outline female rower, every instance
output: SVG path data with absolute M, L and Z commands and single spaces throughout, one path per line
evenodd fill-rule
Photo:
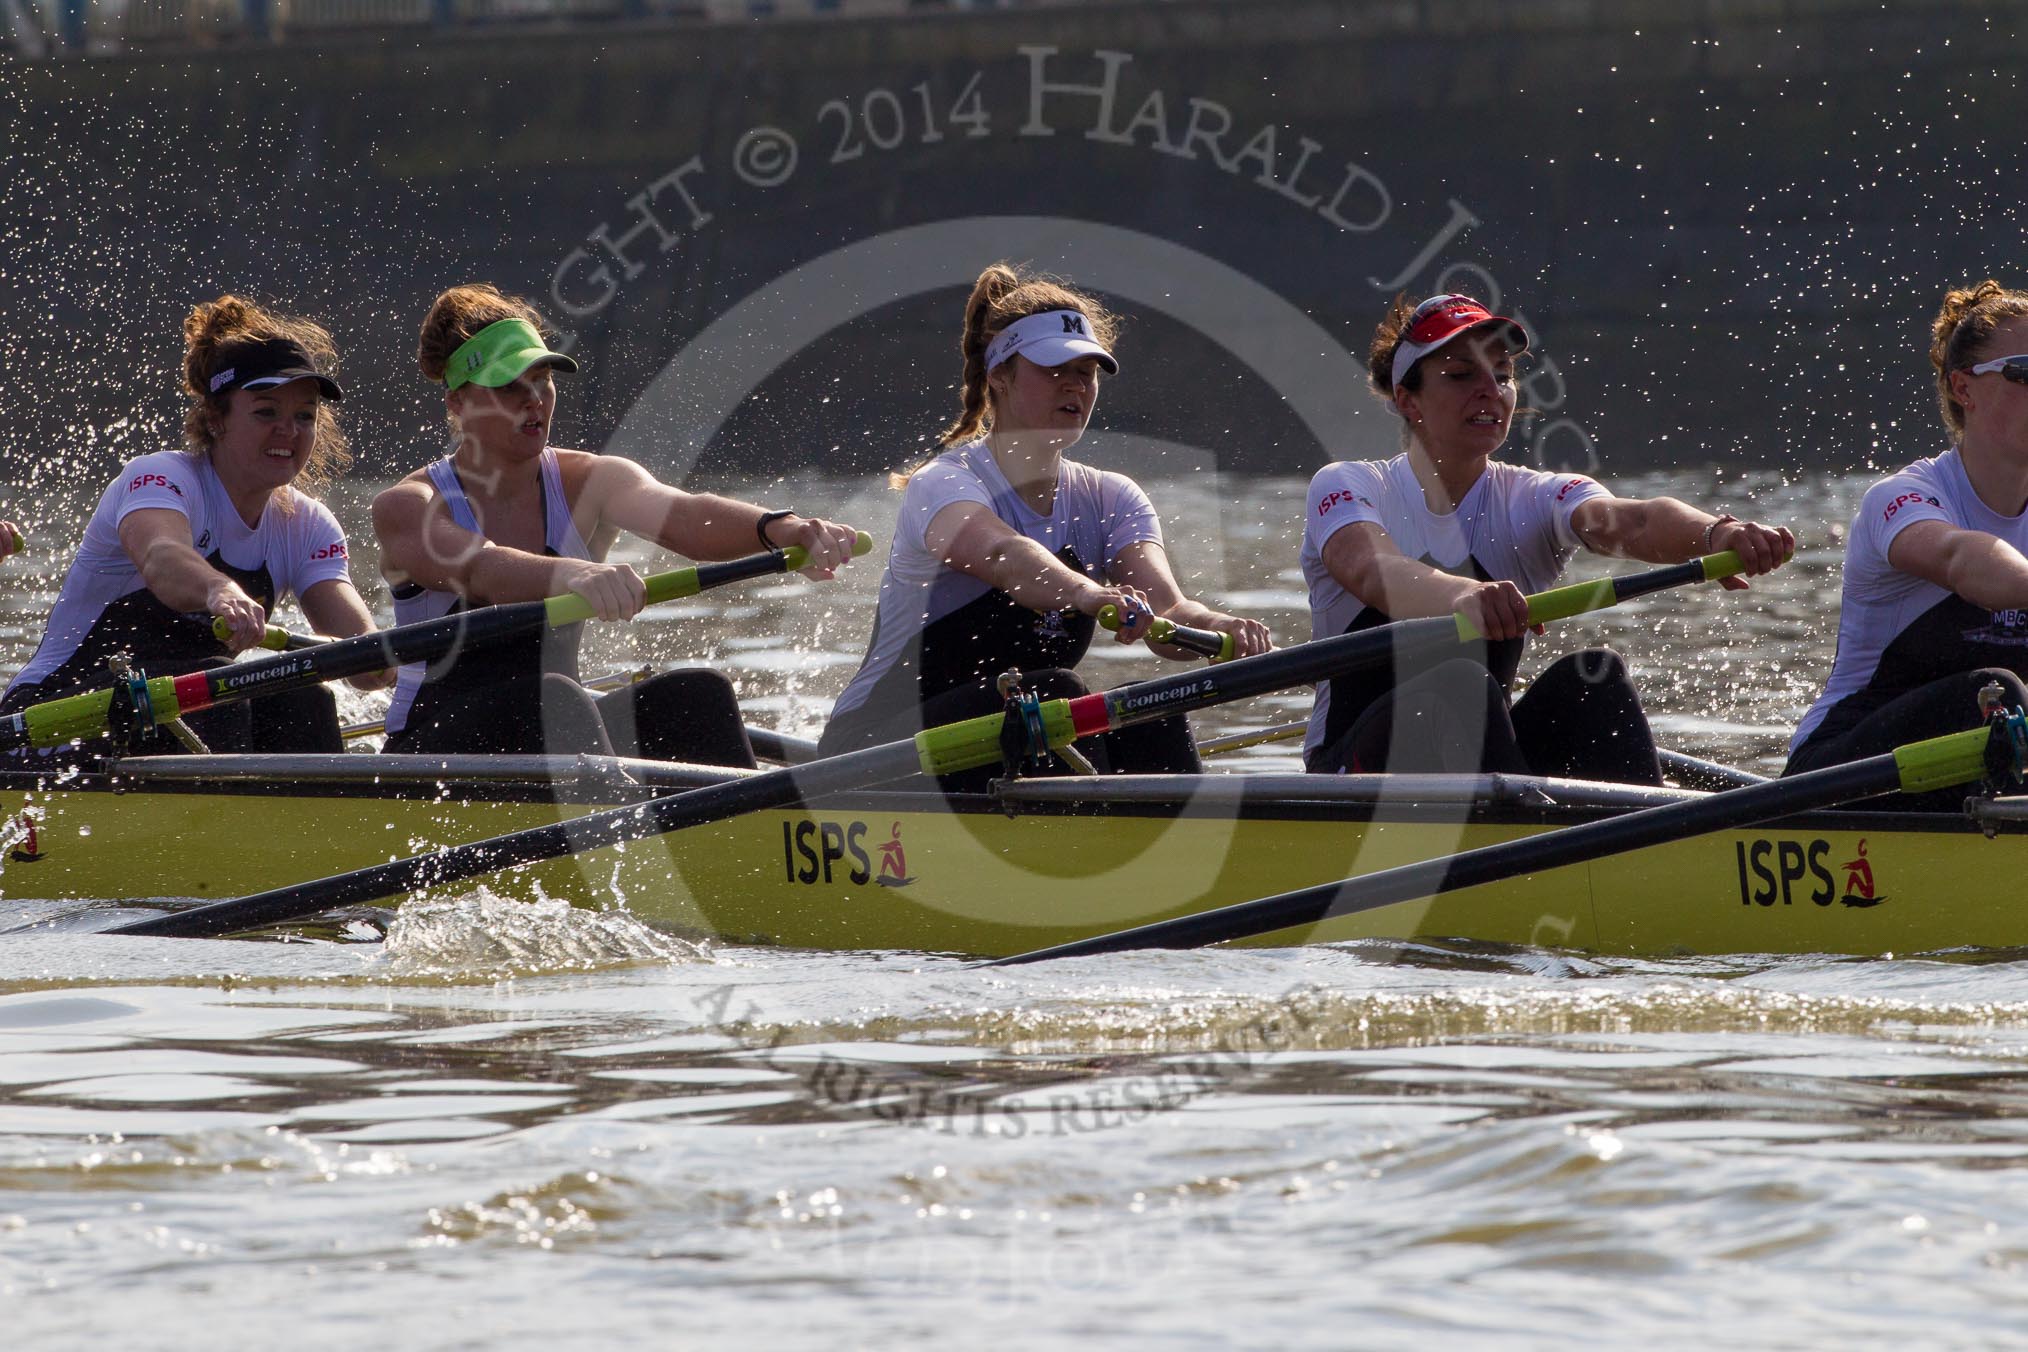
M 348 638 L 371 628 L 370 615 L 349 578 L 345 537 L 331 513 L 310 494 L 350 461 L 332 404 L 341 398 L 332 336 L 314 321 L 272 313 L 230 294 L 195 308 L 184 322 L 185 448 L 155 452 L 127 463 L 102 495 L 68 571 L 39 647 L 0 700 L 4 712 L 109 684 L 108 660 L 120 655 L 148 675 L 178 674 L 215 665 L 260 642 L 272 607 L 291 594 L 319 633 Z M 190 718 L 192 729 L 217 751 L 343 751 L 335 702 L 323 687 L 310 687 L 206 711 Z M 376 673 L 353 680 L 362 689 L 382 688 L 390 678 Z M 213 618 L 225 621 L 230 637 L 216 638 Z
M 1907 742 L 1975 727 L 1982 721 L 1979 691 L 1997 682 L 2009 706 L 2028 705 L 2021 674 L 2028 673 L 2028 431 L 2028 293 L 1990 281 L 1948 293 L 1934 322 L 1929 354 L 1949 448 L 1933 458 L 1918 460 L 1871 485 L 1850 528 L 1843 577 L 1837 652 L 1830 678 L 1794 734 L 1786 774 L 1863 759 Z M 1965 791 L 1952 789 L 1895 798 L 1895 805 L 1923 810 L 1958 810 Z
M 1398 296 L 1374 334 L 1368 357 L 1372 387 L 1402 418 L 1405 450 L 1388 461 L 1331 463 L 1310 485 L 1301 560 L 1310 591 L 1314 637 L 1323 637 L 1408 618 L 1463 613 L 1489 641 L 1471 656 L 1349 673 L 1319 685 L 1305 746 L 1311 771 L 1514 772 L 1657 784 L 1661 775 L 1652 735 L 1624 662 L 1608 649 L 1590 649 L 1555 661 L 1518 701 L 1508 699 L 1526 637 L 1526 595 L 1552 584 L 1579 545 L 1601 554 L 1667 564 L 1722 550 L 1738 551 L 1750 574 L 1766 573 L 1788 559 L 1795 543 L 1789 530 L 1702 512 L 1671 498 L 1621 499 L 1587 476 L 1537 471 L 1491 459 L 1508 435 L 1517 402 L 1515 361 L 1529 346 L 1523 327 L 1466 296 L 1448 293 L 1412 305 Z
M 926 727 L 998 711 L 1005 705 L 995 682 L 1008 669 L 1022 670 L 1031 693 L 1053 699 L 1086 692 L 1070 670 L 1087 650 L 1101 608 L 1115 606 L 1123 618 L 1117 641 L 1142 641 L 1156 617 L 1233 634 L 1238 656 L 1259 653 L 1271 646 L 1266 626 L 1210 609 L 1184 595 L 1170 570 L 1155 509 L 1132 479 L 1063 458 L 1084 433 L 1097 397 L 1101 371 L 1115 375 L 1114 319 L 1097 301 L 1065 286 L 996 263 L 980 273 L 968 302 L 960 347 L 964 357 L 960 416 L 942 433 L 943 452 L 908 475 L 872 635 L 862 667 L 841 695 L 819 746 L 828 754 L 910 736 Z M 1180 716 L 1097 738 L 1093 763 L 1114 771 L 1196 771 L 1202 769 L 1186 723 Z M 994 770 L 945 777 L 952 790 L 982 788 Z M 1184 649 L 1150 645 L 1165 656 L 1188 659 Z
M 398 624 L 436 617 L 466 608 L 576 593 L 607 621 L 632 617 L 644 603 L 643 581 L 630 566 L 603 561 L 622 530 L 698 560 L 721 560 L 794 544 L 808 552 L 807 577 L 827 579 L 852 556 L 853 528 L 663 484 L 630 459 L 548 445 L 557 396 L 551 371 L 575 372 L 577 362 L 547 348 L 534 307 L 487 284 L 445 290 L 424 319 L 417 359 L 426 378 L 443 383 L 453 440 L 452 453 L 410 475 L 375 499 L 374 518 Z M 387 719 L 389 752 L 610 753 L 748 767 L 755 764 L 730 681 L 716 672 L 692 669 L 667 673 L 597 698 L 576 680 L 580 624 L 535 636 L 460 652 L 444 663 L 403 667 Z

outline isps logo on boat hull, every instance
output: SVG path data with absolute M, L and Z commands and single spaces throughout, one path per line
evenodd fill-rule
M 1858 841 L 1854 857 L 1836 867 L 1843 876 L 1842 892 L 1829 862 L 1833 850 L 1826 839 L 1755 838 L 1734 841 L 1741 905 L 1786 906 L 1803 899 L 1823 908 L 1836 903 L 1852 908 L 1869 908 L 1883 903 L 1888 898 L 1878 894 L 1865 839 Z
M 891 822 L 887 839 L 872 846 L 879 857 L 878 872 L 865 844 L 870 828 L 864 820 L 841 821 L 806 818 L 782 823 L 783 857 L 787 882 L 811 885 L 842 879 L 856 886 L 871 884 L 887 887 L 904 887 L 916 880 L 907 871 L 907 858 L 899 821 Z

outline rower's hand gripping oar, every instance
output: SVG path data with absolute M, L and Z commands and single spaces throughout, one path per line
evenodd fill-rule
M 1236 653 L 1236 642 L 1233 634 L 1175 624 L 1166 618 L 1155 617 L 1144 641 L 1151 643 L 1160 643 L 1181 647 L 1209 658 L 1214 662 L 1230 661 Z M 1110 631 L 1117 631 L 1121 626 L 1120 614 L 1115 606 L 1105 605 L 1097 616 L 1099 625 Z
M 1994 713 L 1986 726 L 1902 746 L 1891 753 L 1534 836 L 1147 925 L 982 964 L 997 966 L 1149 948 L 1190 948 L 1253 937 L 1566 866 L 1707 833 L 1737 828 L 1890 792 L 1919 793 L 1982 780 L 1995 787 L 2021 784 L 2028 755 L 2028 716 L 2018 709 Z
M 143 727 L 159 726 L 207 707 L 416 662 L 434 662 L 462 647 L 483 645 L 517 634 L 594 618 L 590 604 L 574 593 L 538 601 L 502 604 L 454 613 L 441 618 L 175 676 L 132 678 L 116 687 L 40 703 L 0 719 L 0 748 L 24 745 L 43 748 L 99 735 L 123 719 Z M 647 604 L 687 597 L 718 586 L 806 567 L 809 557 L 799 545 L 658 574 L 644 580 Z M 854 546 L 855 557 L 871 550 L 871 538 L 860 532 Z
M 257 646 L 270 651 L 298 651 L 335 641 L 324 637 L 292 633 L 279 626 L 269 625 L 265 629 L 261 640 Z M 232 635 L 231 627 L 223 617 L 213 617 L 211 627 L 214 637 L 221 642 L 230 642 Z
M 1454 617 L 1438 617 L 1359 631 L 1070 699 L 1043 701 L 1015 720 L 998 713 L 924 731 L 915 737 L 456 847 L 113 928 L 115 934 L 202 938 L 306 919 L 331 909 L 457 882 L 510 867 L 646 838 L 921 773 L 939 776 L 1004 761 L 1003 734 L 1015 723 L 1035 756 L 1088 735 L 1259 694 L 1305 685 L 1418 648 L 1439 649 L 1465 641 L 1468 627 Z M 1563 588 L 1530 598 L 1531 621 L 1565 618 L 1668 587 L 1709 580 L 1743 570 L 1738 556 L 1728 553 L 1650 572 Z

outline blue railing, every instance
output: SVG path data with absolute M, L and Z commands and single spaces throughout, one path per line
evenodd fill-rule
M 1052 3 L 1048 0 L 0 0 L 0 42 L 17 56 L 57 56 L 93 50 L 289 40 L 290 36 L 326 35 L 349 30 L 462 29 L 521 23 L 594 23 L 618 20 L 676 20 L 730 22 L 772 17 L 896 15 L 918 10 L 988 9 L 1010 4 Z

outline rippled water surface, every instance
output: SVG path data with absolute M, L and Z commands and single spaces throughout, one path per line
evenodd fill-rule
M 1891 960 L 1737 957 L 1642 962 L 1464 945 L 1145 954 L 990 972 L 942 956 L 700 948 L 610 913 L 506 903 L 483 890 L 402 908 L 384 939 L 360 924 L 289 942 L 112 939 L 66 906 L 11 898 L 1 920 L 51 923 L 0 937 L 0 1292 L 9 1346 L 276 1344 L 310 1348 L 749 1344 L 864 1347 L 948 1338 L 1277 1346 L 1571 1345 L 2006 1345 L 2027 1334 L 2028 968 L 2014 952 Z M 1679 748 L 1766 769 L 1829 664 L 1840 526 L 1860 485 L 1683 475 L 1619 485 L 1795 521 L 1806 547 L 1795 570 L 1745 596 L 1677 592 L 1567 627 L 1538 650 L 1603 635 L 1630 656 L 1664 737 Z M 833 588 L 780 582 L 710 595 L 602 642 L 609 662 L 712 660 L 735 673 L 753 722 L 811 734 L 857 657 L 875 577 Z M 1302 588 L 1292 568 L 1298 481 L 1151 482 L 1194 586 L 1302 637 Z M 37 556 L 1 565 L 0 666 L 18 666 L 70 543 L 45 524 Z M 892 497 L 859 484 L 750 485 L 755 496 L 825 503 L 884 534 Z M 1280 723 L 1302 712 L 1296 696 L 1215 712 L 1201 732 Z M 1094 665 L 1106 684 L 1153 668 L 1107 652 Z M 1235 757 L 1246 769 L 1290 765 L 1286 746 Z

